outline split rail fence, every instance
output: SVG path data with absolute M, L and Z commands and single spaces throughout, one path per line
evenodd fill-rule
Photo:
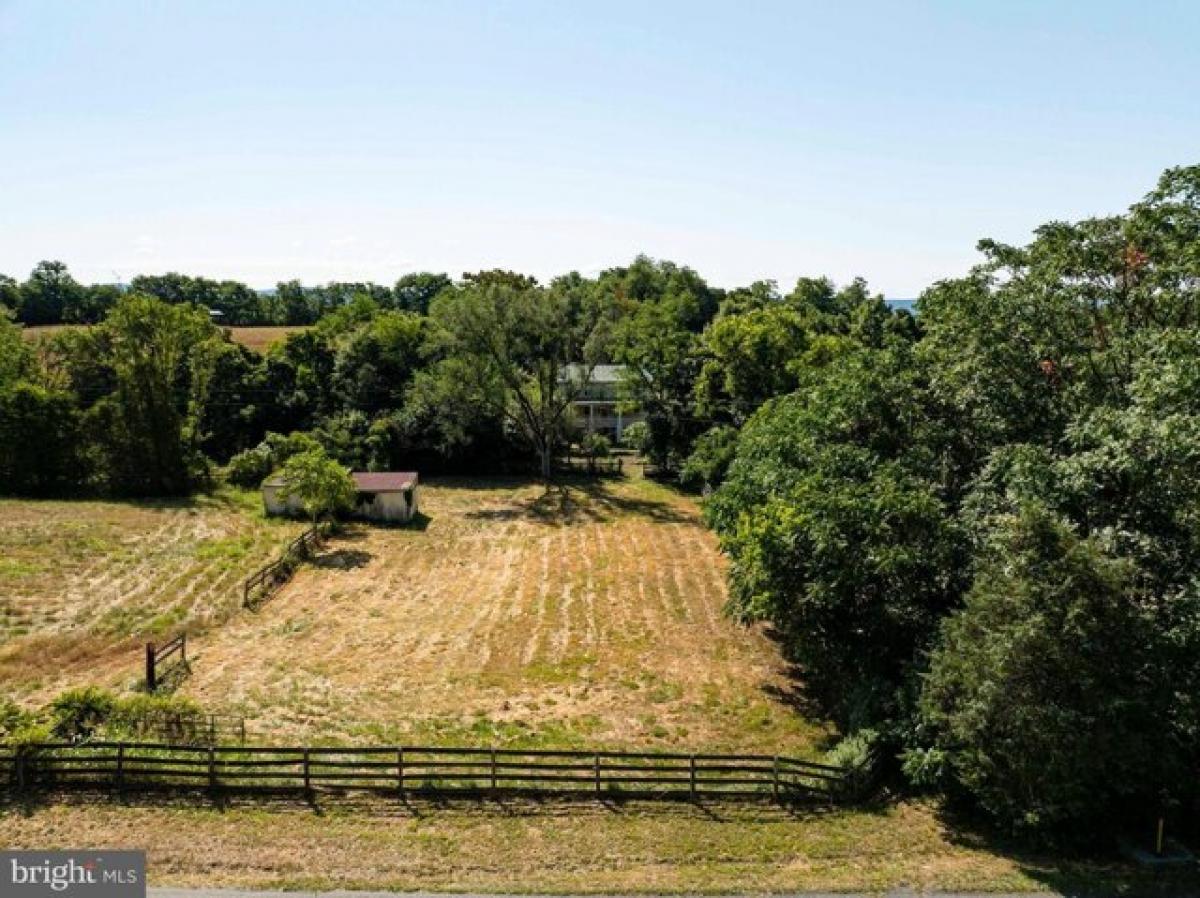
M 313 549 L 318 546 L 328 533 L 328 525 L 320 523 L 310 528 L 288 544 L 280 558 L 257 571 L 243 582 L 243 607 L 254 608 L 261 604 L 277 589 L 289 580 L 298 564 L 311 556 Z
M 523 795 L 541 797 L 568 796 L 607 798 L 758 798 L 790 803 L 851 801 L 858 797 L 857 772 L 787 757 L 723 754 L 686 754 L 426 747 L 350 748 L 289 748 L 258 746 L 189 746 L 128 742 L 91 742 L 82 744 L 48 743 L 0 749 L 0 782 L 12 791 L 61 790 L 262 792 L 368 791 L 402 795 Z
M 160 647 L 151 642 L 145 644 L 145 677 L 147 691 L 154 692 L 166 679 L 170 674 L 187 668 L 186 639 L 186 632 L 184 631 Z

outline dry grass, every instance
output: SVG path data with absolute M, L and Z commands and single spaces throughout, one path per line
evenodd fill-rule
M 648 481 L 632 480 L 550 493 L 526 482 L 445 481 L 422 486 L 421 503 L 427 518 L 419 528 L 357 528 L 330 544 L 315 566 L 307 566 L 269 603 L 196 641 L 194 675 L 184 690 L 207 705 L 247 714 L 257 732 L 278 741 L 320 740 L 722 749 L 811 754 L 827 732 L 789 707 L 790 684 L 776 647 L 759 631 L 738 626 L 721 613 L 726 598 L 723 561 L 692 500 Z
M 266 562 L 300 527 L 296 523 L 265 520 L 257 511 L 257 496 L 227 492 L 217 496 L 185 501 L 132 502 L 0 500 L 0 678 L 7 693 L 29 701 L 39 700 L 68 684 L 95 682 L 113 686 L 125 685 L 139 673 L 136 641 L 172 633 L 185 625 L 192 630 L 223 619 L 240 607 L 239 585 L 247 571 Z
M 264 353 L 269 346 L 286 338 L 289 334 L 306 330 L 307 326 L 253 326 L 249 327 L 227 327 L 233 341 L 239 343 L 256 352 Z M 57 325 L 29 326 L 23 328 L 22 335 L 27 340 L 38 340 L 64 330 L 87 326 L 82 325 L 61 324 Z
M 1008 892 L 1047 888 L 1128 894 L 1153 885 L 1167 893 L 1192 894 L 1197 880 L 1133 870 L 1126 866 L 1020 854 L 953 835 L 930 806 L 909 803 L 872 811 L 793 812 L 770 806 L 521 803 L 404 804 L 385 800 L 318 800 L 315 806 L 285 802 L 266 808 L 259 802 L 215 808 L 174 805 L 61 804 L 0 812 L 0 843 L 7 847 L 47 849 L 95 844 L 148 850 L 149 881 L 156 886 L 235 887 L 270 889 L 366 889 L 576 893 L 745 893 L 790 891 L 977 890 Z
M 274 343 L 283 341 L 288 335 L 306 330 L 307 326 L 256 326 L 252 327 L 228 327 L 232 340 L 258 353 L 264 353 Z

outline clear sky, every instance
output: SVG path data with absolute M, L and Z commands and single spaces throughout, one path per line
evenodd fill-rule
M 286 277 L 391 281 L 406 271 L 509 267 L 544 277 L 573 269 L 591 273 L 644 253 L 690 265 L 722 287 L 769 276 L 787 287 L 798 275 L 863 276 L 889 297 L 912 296 L 936 279 L 966 271 L 981 236 L 1021 242 L 1039 222 L 1119 211 L 1148 191 L 1163 167 L 1200 161 L 1200 2 L 768 2 L 312 2 L 71 2 L 0 0 L 0 271 L 23 278 L 41 258 L 61 258 L 80 279 L 105 281 L 167 270 L 241 279 L 261 288 Z

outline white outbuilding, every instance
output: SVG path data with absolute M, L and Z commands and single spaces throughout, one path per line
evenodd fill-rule
M 352 476 L 357 492 L 352 515 L 370 520 L 391 523 L 407 523 L 418 513 L 418 475 L 414 472 L 353 472 Z M 301 503 L 296 496 L 282 497 L 284 481 L 275 475 L 262 483 L 262 495 L 266 513 L 274 515 L 302 515 L 304 511 Z

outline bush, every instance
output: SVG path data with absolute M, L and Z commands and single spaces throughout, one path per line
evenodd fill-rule
M 106 723 L 118 706 L 118 700 L 110 692 L 91 686 L 64 691 L 49 704 L 50 730 L 54 737 L 62 739 L 88 738 L 98 729 Z
M 728 426 L 716 426 L 700 436 L 695 443 L 692 454 L 686 460 L 681 471 L 681 481 L 683 485 L 694 488 L 718 486 L 725 478 L 727 472 L 736 454 L 738 433 L 735 428 Z
M 119 700 L 105 727 L 106 734 L 115 737 L 140 737 L 148 735 L 166 738 L 170 741 L 193 741 L 197 734 L 197 728 L 204 725 L 203 708 L 193 700 L 184 696 L 148 694 L 137 694 Z
M 0 701 L 0 742 L 8 742 L 13 734 L 19 732 L 33 723 L 33 716 L 7 697 L 2 697 Z
M 274 468 L 269 448 L 264 444 L 260 445 L 236 454 L 230 460 L 225 469 L 225 478 L 232 484 L 249 489 L 258 488 Z
M 847 772 L 847 778 L 839 787 L 850 797 L 872 779 L 879 761 L 880 736 L 877 731 L 869 728 L 859 730 L 844 738 L 825 755 L 823 763 L 841 768 Z
M 281 466 L 293 455 L 320 448 L 320 444 L 307 433 L 299 432 L 286 435 L 269 432 L 263 441 L 256 446 L 234 455 L 225 467 L 225 477 L 231 484 L 250 489 L 257 489 L 273 470 Z
M 621 444 L 625 447 L 641 454 L 645 454 L 649 451 L 651 434 L 648 425 L 643 421 L 636 421 L 623 429 L 620 440 Z
M 585 436 L 581 442 L 581 449 L 584 454 L 591 458 L 604 458 L 609 456 L 611 451 L 611 442 L 604 434 L 596 433 L 590 433 Z

